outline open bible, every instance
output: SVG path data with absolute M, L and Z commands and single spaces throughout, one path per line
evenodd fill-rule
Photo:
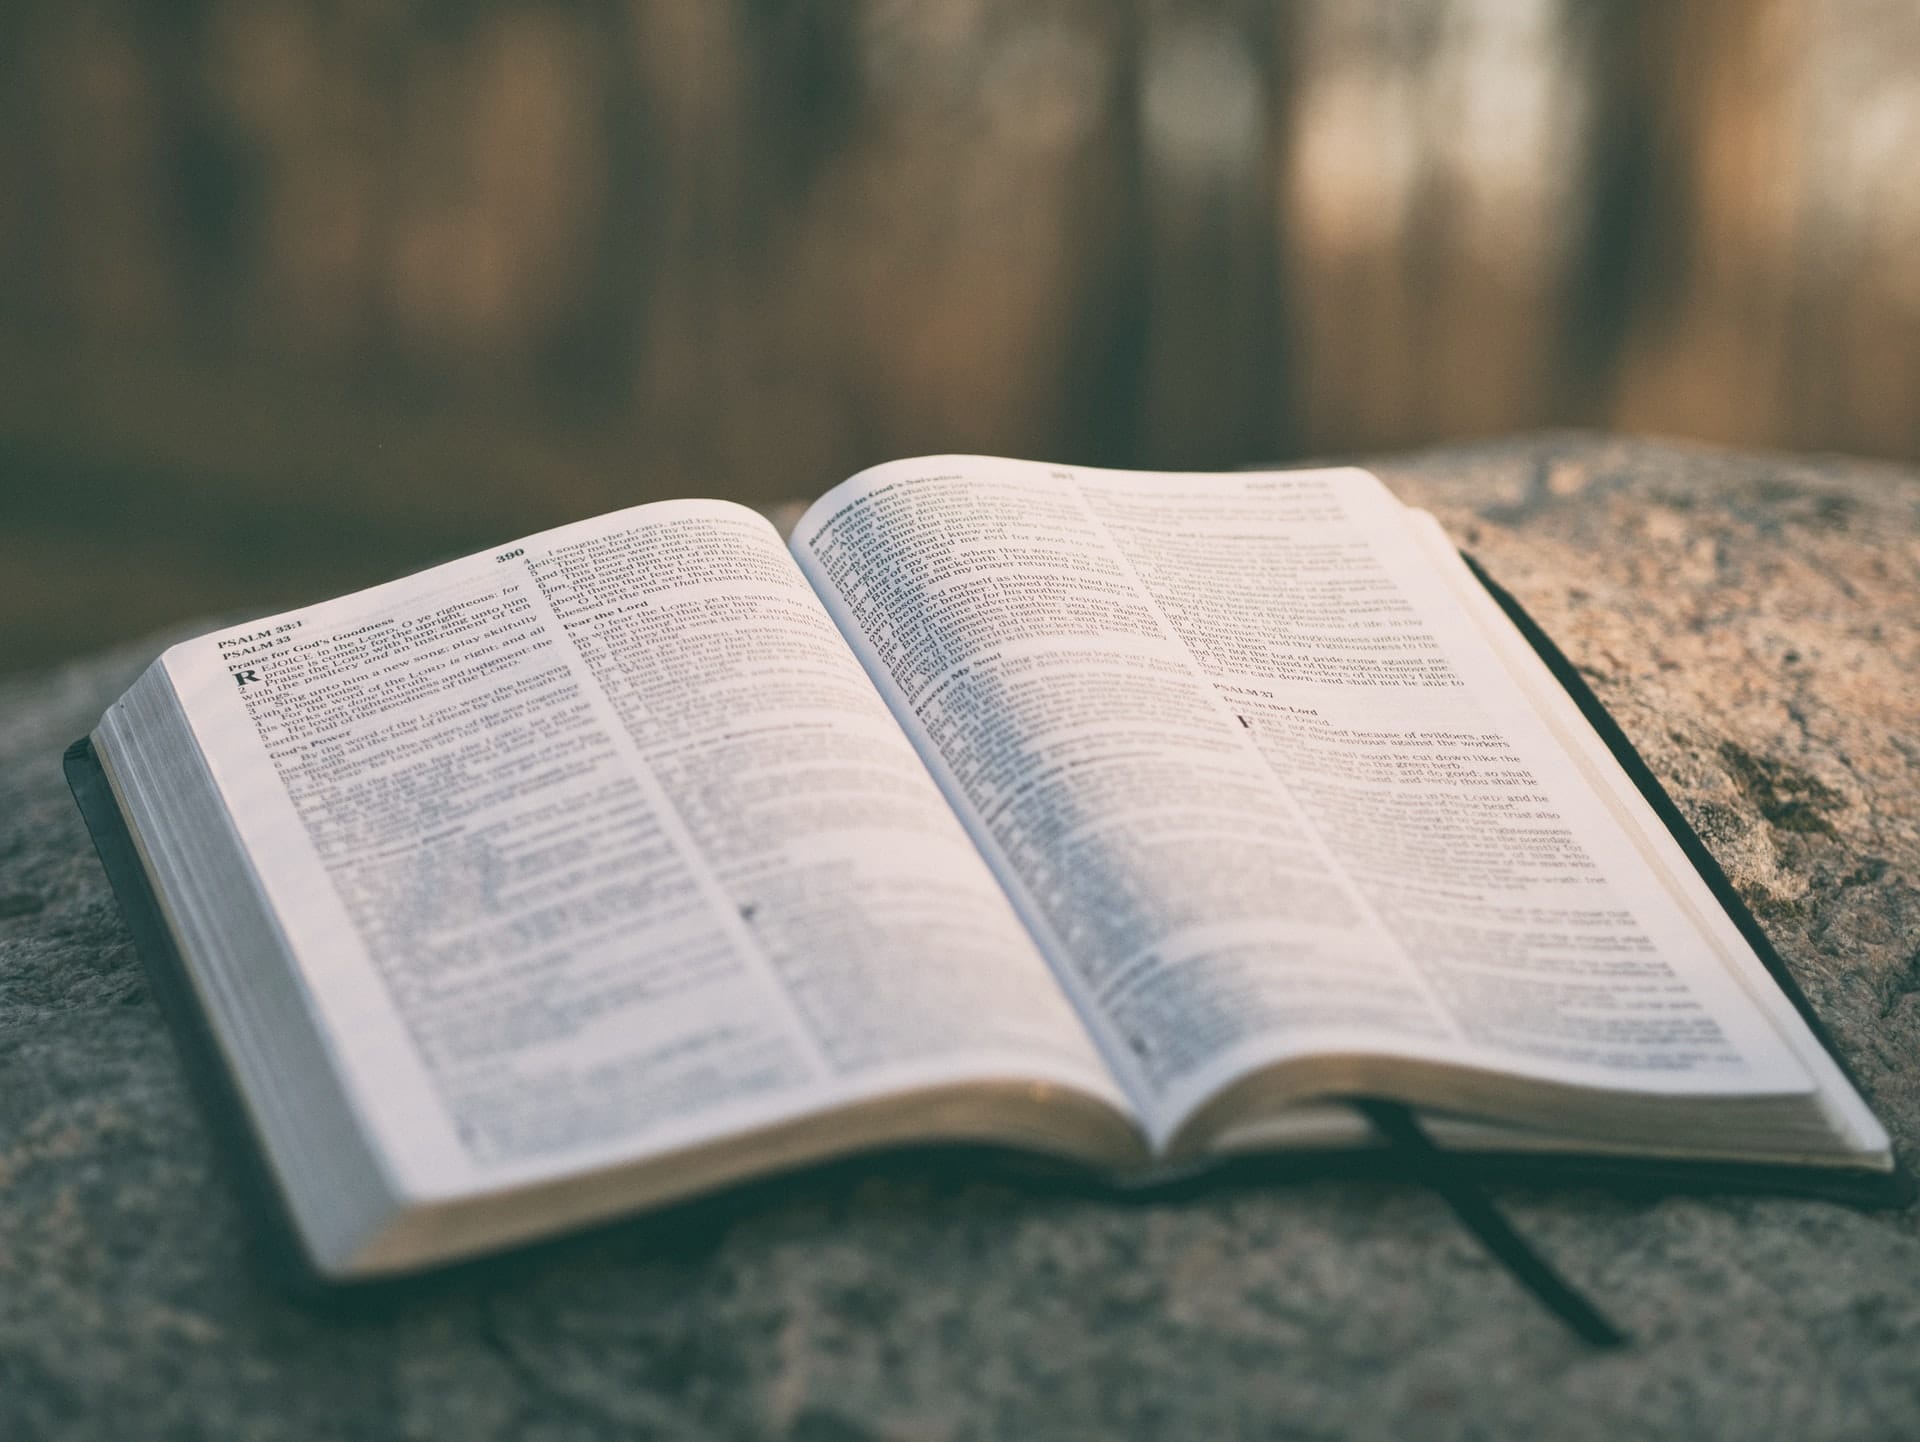
M 1145 1183 L 1250 1154 L 1363 1146 L 1376 1139 L 1351 1098 L 1415 1106 L 1433 1140 L 1457 1152 L 1754 1165 L 1872 1182 L 1894 1174 L 1889 1138 L 1760 954 L 1765 942 L 1700 869 L 1566 689 L 1429 518 L 1356 469 L 1168 476 L 949 455 L 880 465 L 828 491 L 783 539 L 762 515 L 729 502 L 663 501 L 567 526 L 378 587 L 171 647 L 69 755 L 70 776 L 151 967 L 171 974 L 212 1044 L 312 1271 L 336 1282 L 409 1271 L 822 1159 L 906 1143 L 986 1143 Z

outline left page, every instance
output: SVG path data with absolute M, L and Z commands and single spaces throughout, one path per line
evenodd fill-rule
M 768 522 L 743 506 L 663 502 L 564 528 L 353 596 L 176 646 L 163 662 L 297 965 L 313 1013 L 369 1131 L 407 1196 L 449 1197 L 679 1148 L 888 1095 L 997 1082 L 1124 1116 L 1125 1103 L 1031 939 Z

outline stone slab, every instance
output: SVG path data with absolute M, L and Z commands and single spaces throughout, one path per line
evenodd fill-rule
M 1326 1180 L 1133 1206 L 1027 1189 L 1004 1178 L 884 1168 L 808 1180 L 674 1228 L 629 1224 L 356 1312 L 316 1310 L 273 1290 L 223 1157 L 201 1120 L 61 777 L 58 758 L 168 637 L 0 685 L 0 1438 L 794 1439 L 799 1442 L 1246 1437 L 1920 1437 L 1920 1215 L 1778 1199 L 1637 1197 L 1590 1189 L 1504 1189 L 1515 1222 L 1637 1334 L 1620 1353 L 1587 1350 L 1542 1316 L 1429 1195 L 1402 1185 Z M 1389 458 L 1377 468 L 1406 499 L 1432 507 L 1577 662 L 1736 881 L 1819 1009 L 1909 1158 L 1920 1150 L 1920 475 L 1858 462 L 1733 454 L 1579 435 L 1551 435 Z

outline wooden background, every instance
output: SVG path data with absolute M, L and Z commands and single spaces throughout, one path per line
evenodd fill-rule
M 668 495 L 800 496 L 888 456 L 960 448 L 1096 463 L 1220 467 L 1565 423 L 1920 458 L 1920 8 L 1906 0 L 1319 0 L 1272 6 L 1244 0 L 634 0 L 630 3 L 12 0 L 0 7 L 0 670 L 26 667 L 181 616 L 307 600 L 564 519 Z

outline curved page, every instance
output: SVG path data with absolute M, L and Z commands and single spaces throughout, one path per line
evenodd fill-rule
M 403 1194 L 428 1198 L 494 1188 L 671 1149 L 888 1094 L 982 1080 L 1070 1090 L 1126 1106 L 1046 964 L 769 523 L 742 506 L 695 501 L 660 503 L 571 526 L 369 591 L 175 647 L 164 661 L 289 946 L 321 1032 Z
M 880 466 L 829 492 L 798 524 L 795 551 L 1041 943 L 1160 1143 L 1220 1088 L 1271 1063 L 1316 1056 L 1380 1056 L 1631 1093 L 1747 1097 L 1810 1093 L 1810 1078 L 1549 731 L 1412 536 L 1400 506 L 1371 475 L 1352 470 L 1220 475 L 1128 474 L 973 457 L 935 457 Z

